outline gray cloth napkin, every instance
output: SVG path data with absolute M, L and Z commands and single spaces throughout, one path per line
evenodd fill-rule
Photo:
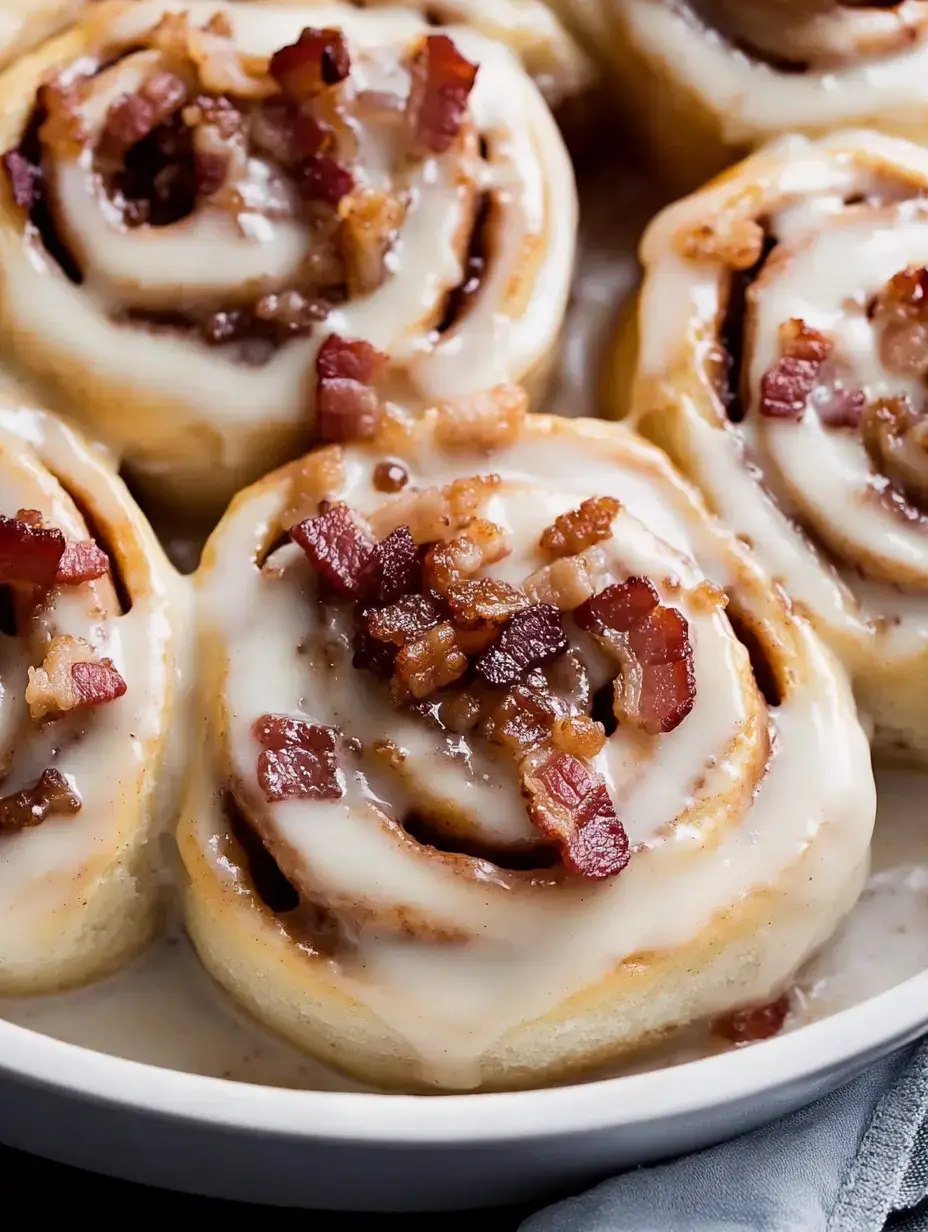
M 634 1170 L 529 1218 L 520 1232 L 880 1232 L 885 1226 L 896 1232 L 928 1232 L 928 1208 L 915 1209 L 928 1195 L 928 1041 L 886 1058 L 861 1077 L 813 1105 L 770 1126 L 720 1146 L 670 1163 Z

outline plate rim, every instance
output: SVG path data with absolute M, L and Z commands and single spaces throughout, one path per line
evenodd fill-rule
M 279 1088 L 184 1072 L 101 1053 L 0 1019 L 0 1073 L 86 1101 L 145 1116 L 192 1123 L 215 1130 L 358 1147 L 475 1145 L 558 1138 L 672 1120 L 758 1097 L 867 1058 L 888 1053 L 928 1028 L 928 971 L 924 971 L 867 1000 L 776 1038 L 740 1049 L 646 1072 L 555 1087 L 511 1092 L 414 1095 Z

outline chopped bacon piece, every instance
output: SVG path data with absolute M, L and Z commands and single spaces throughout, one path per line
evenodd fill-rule
M 537 688 L 520 684 L 508 691 L 494 708 L 484 724 L 484 732 L 488 739 L 503 746 L 520 757 L 548 740 L 558 719 L 563 716 L 564 706 L 559 699 Z
M 37 781 L 29 787 L 0 799 L 0 834 L 15 833 L 40 824 L 49 816 L 77 813 L 83 805 L 80 796 L 74 792 L 65 776 L 55 769 L 49 768 L 44 770 Z
M 40 668 L 29 667 L 25 699 L 34 722 L 49 716 L 56 717 L 75 710 L 112 702 L 127 692 L 126 682 L 109 659 L 95 660 L 93 648 L 85 640 L 67 635 L 54 638 Z
M 524 583 L 524 590 L 534 602 L 551 604 L 563 612 L 571 612 L 596 593 L 601 573 L 604 566 L 601 560 L 590 554 L 560 558 L 530 575 Z
M 435 595 L 409 594 L 387 607 L 369 613 L 367 617 L 367 631 L 373 639 L 402 647 L 418 639 L 442 620 L 444 614 L 442 605 Z
M 93 540 L 68 540 L 58 566 L 56 577 L 57 582 L 64 585 L 74 585 L 97 579 L 105 575 L 109 567 L 109 557 Z
M 422 575 L 422 564 L 419 551 L 413 539 L 408 527 L 400 527 L 375 545 L 370 581 L 365 597 L 378 605 L 388 605 L 418 589 Z
M 591 759 L 601 751 L 605 742 L 605 730 L 602 724 L 584 715 L 571 715 L 558 720 L 554 727 L 552 735 L 554 746 L 579 758 Z
M 360 629 L 354 632 L 352 644 L 353 649 L 352 666 L 357 669 L 369 671 L 376 675 L 386 678 L 393 676 L 397 647 L 387 642 L 379 641 L 364 630 Z
M 921 379 L 928 375 L 928 268 L 908 267 L 895 275 L 879 292 L 872 307 L 872 320 L 879 333 L 879 352 L 884 365 L 892 372 Z
M 306 201 L 319 202 L 335 207 L 354 190 L 354 176 L 350 169 L 337 159 L 327 154 L 316 154 L 305 159 L 299 169 L 298 187 L 301 195 Z
M 604 781 L 578 758 L 564 751 L 558 750 L 546 756 L 540 765 L 523 773 L 523 789 L 529 801 L 529 812 L 533 822 L 543 834 L 558 843 L 562 850 L 566 866 L 582 876 L 596 881 L 612 877 L 624 869 L 629 859 L 628 837 L 617 815 Z
M 395 493 L 405 487 L 409 480 L 409 474 L 405 466 L 399 462 L 386 460 L 377 464 L 374 470 L 372 478 L 373 485 L 377 491 L 388 493 Z
M 615 711 L 617 719 L 632 722 L 651 735 L 671 732 L 687 717 L 694 705 L 696 692 L 693 655 L 686 618 L 676 608 L 662 606 L 657 590 L 647 578 L 635 577 L 623 583 L 610 586 L 577 609 L 573 615 L 579 627 L 594 634 L 605 648 L 615 655 L 621 667 L 621 674 L 615 683 Z
M 167 70 L 159 70 L 150 77 L 136 94 L 124 96 L 111 105 L 107 115 L 101 139 L 101 147 L 107 160 L 120 158 L 183 107 L 188 100 L 187 86 L 181 78 Z
M 267 801 L 271 803 L 292 799 L 333 800 L 341 797 L 343 790 L 338 778 L 336 753 L 336 729 L 309 723 L 282 715 L 265 714 L 254 723 L 253 734 L 262 748 L 257 765 L 257 779 Z
M 612 533 L 612 525 L 620 510 L 620 503 L 610 496 L 586 499 L 578 509 L 570 511 L 557 517 L 553 525 L 547 528 L 541 536 L 540 545 L 543 550 L 556 557 L 573 556 L 610 537 Z
M 411 696 L 418 700 L 428 697 L 457 680 L 466 672 L 468 664 L 466 657 L 456 644 L 455 630 L 450 623 L 444 622 L 432 628 L 421 638 L 403 647 L 395 660 L 394 694 L 399 701 Z
M 861 421 L 861 434 L 864 445 L 875 467 L 908 499 L 921 508 L 928 506 L 928 416 L 915 411 L 905 396 L 877 400 L 866 408 Z
M 483 519 L 470 520 L 465 534 L 449 541 L 437 543 L 427 551 L 425 561 L 425 576 L 428 586 L 446 595 L 453 583 L 472 577 L 482 566 L 498 562 L 507 556 L 511 550 L 505 532 L 496 524 Z
M 22 210 L 29 214 L 41 196 L 43 188 L 43 173 L 41 168 L 33 163 L 18 149 L 11 149 L 2 156 L 2 163 L 14 202 Z
M 316 411 L 319 434 L 323 440 L 337 442 L 374 436 L 379 422 L 380 404 L 375 384 L 387 362 L 387 356 L 365 341 L 346 339 L 331 333 L 320 347 L 316 363 L 317 380 Z
M 0 583 L 28 584 L 42 586 L 51 586 L 57 580 L 58 570 L 66 548 L 66 539 L 60 530 L 43 526 L 41 516 L 32 511 L 21 511 L 16 518 L 0 516 Z M 23 513 L 36 516 L 23 517 Z
M 861 389 L 848 389 L 836 384 L 834 387 L 821 387 L 813 393 L 813 404 L 822 423 L 828 428 L 858 428 L 866 402 L 866 393 Z
M 506 687 L 518 683 L 529 669 L 550 661 L 567 650 L 568 643 L 558 610 L 548 605 L 534 604 L 516 613 L 504 628 L 497 640 L 477 657 L 474 664 L 477 674 L 489 684 L 498 687 Z
M 773 1037 L 782 1030 L 790 1010 L 790 998 L 785 994 L 773 1002 L 763 1005 L 748 1007 L 733 1011 L 715 1020 L 712 1025 L 714 1033 L 736 1044 L 742 1044 L 756 1042 Z
M 369 583 L 371 566 L 374 559 L 374 544 L 346 504 L 340 502 L 332 505 L 323 513 L 307 519 L 290 529 L 290 536 L 305 552 L 312 566 L 336 593 L 353 598 L 360 597 Z
M 436 34 L 427 36 L 414 55 L 411 65 L 411 87 L 407 105 L 407 118 L 419 144 L 427 151 L 439 154 L 449 149 L 458 136 L 466 113 L 468 98 L 475 82 L 478 67 L 462 56 L 448 35 Z
M 780 326 L 781 357 L 763 375 L 761 389 L 760 413 L 766 417 L 799 421 L 803 416 L 809 399 L 818 384 L 822 366 L 831 354 L 832 344 L 830 340 L 798 319 L 791 319 Z
M 475 523 L 474 518 L 482 504 L 498 488 L 501 481 L 498 475 L 478 475 L 454 481 L 445 487 L 409 490 L 392 500 L 384 502 L 372 517 L 372 523 L 380 535 L 399 525 L 408 525 L 416 542 L 421 544 L 445 540 L 466 527 L 467 535 L 474 541 L 479 538 L 483 541 L 493 523 Z M 494 559 L 500 559 L 508 552 L 499 545 L 502 553 Z M 488 541 L 485 545 L 487 551 L 492 550 Z M 494 527 L 497 537 L 501 532 Z
M 523 591 L 506 582 L 488 578 L 466 578 L 450 582 L 444 593 L 454 624 L 458 629 L 475 630 L 487 627 L 498 628 L 518 612 L 529 606 L 529 600 Z
M 351 64 L 347 43 L 341 30 L 332 28 L 321 29 L 309 27 L 304 29 L 296 43 L 282 48 L 270 58 L 269 72 L 285 95 L 297 100 L 310 100 L 324 90 L 338 84 L 349 76 Z

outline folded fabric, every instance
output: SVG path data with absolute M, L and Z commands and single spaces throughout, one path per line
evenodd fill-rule
M 928 1195 L 928 1041 L 891 1056 L 851 1083 L 805 1109 L 750 1135 L 673 1162 L 634 1170 L 529 1218 L 520 1232 L 880 1232 L 894 1212 L 907 1212 L 890 1224 L 896 1232 L 928 1232 L 928 1212 L 913 1209 Z

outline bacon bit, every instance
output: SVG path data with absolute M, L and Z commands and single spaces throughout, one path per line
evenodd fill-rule
M 410 696 L 420 701 L 456 681 L 466 672 L 468 665 L 467 658 L 457 646 L 454 627 L 446 621 L 429 630 L 422 638 L 402 648 L 395 660 L 394 696 L 399 702 Z
M 440 154 L 449 149 L 459 134 L 467 108 L 467 101 L 474 84 L 478 68 L 459 53 L 454 43 L 446 34 L 428 35 L 415 52 L 410 65 L 411 85 L 406 110 L 407 119 L 418 143 L 425 151 Z
M 543 532 L 540 542 L 541 549 L 556 557 L 573 556 L 611 537 L 612 525 L 620 510 L 620 503 L 612 497 L 598 497 L 585 500 L 578 509 L 570 511 L 557 517 L 554 523 Z
M 605 729 L 602 724 L 584 715 L 572 715 L 560 719 L 555 723 L 552 735 L 553 744 L 556 748 L 582 759 L 592 759 L 601 751 L 605 742 Z
M 408 527 L 400 527 L 375 545 L 370 580 L 364 595 L 371 602 L 381 605 L 391 604 L 419 588 L 422 576 L 422 565 L 420 555 Z
M 866 395 L 862 389 L 847 389 L 840 386 L 819 388 L 813 394 L 813 404 L 821 422 L 828 428 L 858 428 L 866 403 Z
M 493 451 L 515 443 L 521 432 L 528 410 L 527 393 L 520 387 L 512 385 L 500 385 L 491 390 L 438 405 L 435 432 L 437 445 L 452 450 L 459 449 Z
M 371 521 L 377 533 L 382 535 L 399 525 L 407 525 L 417 543 L 423 544 L 446 540 L 466 526 L 470 537 L 484 532 L 475 530 L 474 518 L 480 506 L 498 487 L 501 481 L 497 475 L 479 475 L 455 481 L 443 488 L 428 488 L 408 491 L 390 501 L 384 502 L 372 516 Z
M 733 1011 L 716 1019 L 711 1026 L 714 1033 L 736 1044 L 753 1043 L 773 1037 L 782 1030 L 790 1010 L 790 997 L 785 994 L 775 1001 L 764 1005 L 748 1007 Z
M 443 699 L 439 706 L 438 717 L 445 728 L 454 733 L 463 735 L 472 732 L 481 718 L 483 710 L 480 701 L 468 691 L 464 690 Z
M 323 440 L 338 441 L 369 438 L 375 434 L 380 419 L 380 405 L 375 385 L 389 358 L 366 341 L 346 339 L 331 333 L 323 343 L 316 360 L 317 383 L 316 410 L 318 431 Z
M 476 673 L 487 683 L 496 687 L 508 687 L 520 681 L 529 669 L 552 660 L 567 650 L 568 643 L 558 610 L 550 605 L 535 604 L 516 613 L 510 620 L 496 641 L 475 659 L 474 666 Z
M 347 43 L 341 30 L 332 28 L 321 29 L 309 27 L 304 29 L 296 43 L 283 48 L 270 57 L 269 73 L 278 84 L 283 94 L 299 101 L 311 99 L 326 89 L 337 85 L 349 76 L 351 64 Z
M 0 799 L 0 833 L 15 833 L 40 824 L 50 816 L 78 813 L 82 806 L 82 800 L 71 788 L 69 782 L 59 771 L 50 768 L 45 770 L 34 784 L 18 792 Z
M 696 226 L 680 232 L 675 246 L 686 260 L 720 262 L 732 270 L 749 270 L 761 260 L 764 248 L 764 232 L 762 226 L 752 218 L 737 217 L 730 211 L 723 211 L 716 221 Z
M 262 750 L 257 761 L 257 780 L 268 804 L 293 799 L 332 800 L 341 798 L 343 791 L 338 779 L 336 755 L 336 729 L 308 723 L 282 715 L 265 714 L 256 720 L 252 731 Z
M 68 635 L 53 638 L 41 667 L 29 667 L 25 698 L 32 719 L 37 722 L 48 716 L 56 717 L 74 710 L 111 702 L 124 695 L 127 690 L 126 683 L 109 659 L 95 660 L 93 648 L 85 640 Z
M 346 504 L 338 501 L 321 514 L 311 517 L 291 528 L 290 536 L 305 552 L 312 566 L 336 593 L 352 598 L 360 598 L 369 582 L 371 568 L 374 558 L 374 544 Z
M 766 417 L 799 421 L 802 417 L 809 399 L 817 385 L 822 366 L 831 354 L 832 344 L 830 340 L 798 319 L 791 319 L 780 326 L 781 357 L 765 373 L 762 379 L 760 412 Z
M 582 876 L 595 881 L 615 876 L 625 868 L 629 859 L 629 842 L 602 777 L 593 773 L 581 760 L 561 749 L 547 755 L 541 765 L 523 774 L 523 790 L 527 797 L 530 817 L 542 834 L 558 843 L 561 848 L 566 866 Z
M 43 189 L 43 173 L 41 167 L 34 165 L 19 149 L 11 149 L 2 156 L 2 163 L 15 205 L 28 214 L 41 198 Z
M 381 642 L 391 643 L 401 648 L 418 639 L 443 619 L 443 606 L 436 596 L 423 594 L 409 594 L 389 606 L 367 614 L 367 631 L 371 637 Z
M 355 669 L 369 671 L 378 676 L 388 678 L 393 675 L 397 649 L 394 645 L 374 639 L 364 629 L 355 631 L 352 643 L 353 652 L 352 665 Z
M 861 421 L 861 434 L 864 445 L 875 467 L 899 490 L 916 505 L 923 506 L 928 503 L 928 416 L 916 412 L 905 396 L 877 400 L 866 408 Z
M 61 585 L 74 585 L 97 579 L 105 575 L 109 567 L 109 557 L 93 540 L 72 541 L 68 540 L 59 563 L 55 580 Z
M 688 622 L 678 610 L 661 604 L 658 593 L 648 578 L 634 577 L 622 583 L 609 586 L 575 611 L 574 618 L 579 627 L 594 634 L 603 646 L 617 657 L 622 670 L 615 683 L 615 711 L 617 719 L 632 722 L 651 736 L 675 730 L 692 710 L 696 695 L 693 654 L 688 635 Z
M 473 577 L 481 567 L 498 562 L 506 557 L 511 550 L 506 533 L 496 524 L 484 519 L 470 520 L 466 534 L 446 542 L 433 545 L 425 555 L 424 576 L 428 586 L 442 594 L 447 594 L 454 583 Z
M 405 215 L 405 205 L 398 197 L 390 193 L 368 190 L 353 192 L 349 189 L 339 200 L 342 223 L 339 240 L 347 271 L 349 297 L 356 298 L 376 290 L 383 283 L 386 273 L 385 257 L 394 242 Z
M 0 517 L 0 583 L 31 585 L 47 587 L 55 583 L 66 546 L 65 538 L 61 531 L 43 526 L 41 515 L 34 511 L 20 510 L 16 518 Z
M 508 691 L 496 706 L 484 724 L 484 733 L 489 740 L 508 749 L 520 758 L 549 739 L 556 723 L 563 715 L 564 704 L 551 695 L 531 686 L 520 684 Z
M 302 197 L 309 202 L 321 202 L 334 208 L 354 190 L 354 176 L 350 169 L 334 157 L 323 154 L 317 154 L 306 158 L 300 166 L 297 186 Z
M 878 294 L 872 307 L 872 318 L 879 333 L 879 349 L 882 362 L 892 372 L 921 379 L 928 375 L 928 268 L 909 267 L 894 275 Z
M 108 111 L 100 142 L 100 150 L 105 158 L 115 160 L 123 158 L 127 152 L 180 110 L 189 99 L 186 83 L 178 76 L 165 70 L 159 70 L 152 74 L 136 94 L 124 96 L 112 104 Z
M 529 599 L 521 590 L 505 582 L 489 578 L 465 579 L 452 581 L 444 593 L 455 627 L 460 630 L 481 630 L 486 628 L 497 629 L 518 612 L 529 606 Z
M 551 604 L 563 612 L 571 612 L 595 594 L 604 565 L 602 559 L 595 556 L 578 555 L 562 558 L 530 575 L 524 583 L 525 591 L 533 602 Z
M 388 493 L 395 493 L 405 487 L 409 480 L 409 473 L 403 464 L 395 461 L 386 460 L 377 464 L 374 470 L 372 478 L 373 485 L 377 491 Z

